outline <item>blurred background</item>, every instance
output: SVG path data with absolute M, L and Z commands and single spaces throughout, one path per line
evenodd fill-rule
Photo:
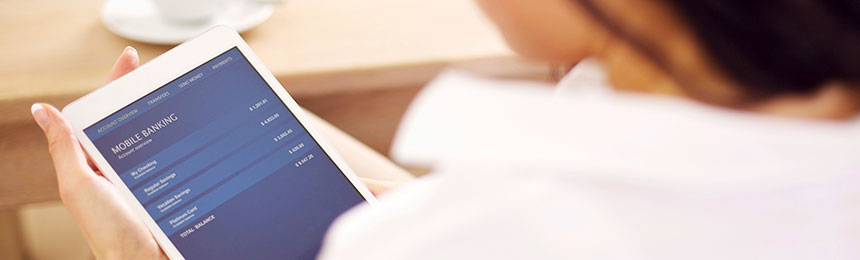
M 214 24 L 227 24 L 237 28 L 262 60 L 300 104 L 383 154 L 387 154 L 399 121 L 412 99 L 428 81 L 445 68 L 455 68 L 495 77 L 550 81 L 553 77 L 553 65 L 523 61 L 514 55 L 475 4 L 467 0 L 172 0 L 89 0 L 67 1 L 43 0 L 2 0 L 0 4 L 0 26 L 5 30 L 0 36 L 0 185 L 0 259 L 92 259 L 84 239 L 59 200 L 54 173 L 41 132 L 30 117 L 29 108 L 33 102 L 47 102 L 59 107 L 103 85 L 114 60 L 126 45 L 137 48 L 144 63 Z M 170 12 L 183 12 L 184 4 L 221 6 L 204 10 L 192 21 L 181 21 L 171 18 Z

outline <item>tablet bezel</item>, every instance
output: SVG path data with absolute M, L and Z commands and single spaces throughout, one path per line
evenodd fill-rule
M 272 90 L 295 116 L 301 125 L 307 129 L 311 137 L 332 160 L 336 166 L 369 204 L 373 204 L 377 201 L 370 191 L 359 179 L 332 146 L 324 139 L 322 134 L 308 121 L 308 117 L 294 100 L 234 29 L 224 26 L 217 26 L 197 37 L 179 45 L 129 73 L 86 95 L 66 106 L 62 111 L 73 126 L 75 134 L 80 141 L 84 149 L 106 178 L 116 186 L 137 215 L 142 219 L 165 253 L 171 259 L 185 259 L 129 189 L 86 135 L 83 130 L 150 93 L 230 49 L 236 46 Z

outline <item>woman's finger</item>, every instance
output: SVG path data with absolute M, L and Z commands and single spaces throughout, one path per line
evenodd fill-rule
M 373 194 L 377 196 L 386 192 L 398 186 L 399 182 L 387 181 L 378 180 L 367 178 L 360 178 L 360 179 L 365 185 Z
M 127 46 L 116 61 L 111 71 L 108 81 L 114 80 L 122 76 L 135 69 L 139 66 L 139 57 L 137 51 L 132 46 Z
M 87 166 L 86 157 L 73 133 L 71 126 L 58 110 L 52 106 L 46 104 L 38 103 L 31 106 L 31 111 L 37 123 L 43 130 L 49 145 L 49 151 L 53 160 L 58 177 L 58 181 L 63 182 L 73 179 L 87 177 L 89 167 Z
M 108 81 L 111 81 L 122 76 L 135 69 L 139 66 L 139 57 L 136 50 L 132 46 L 127 46 L 122 52 L 116 61 L 111 70 L 110 75 Z M 98 169 L 95 165 L 91 158 L 86 157 L 89 168 L 98 174 Z

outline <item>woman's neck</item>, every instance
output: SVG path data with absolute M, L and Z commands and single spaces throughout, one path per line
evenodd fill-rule
M 860 96 L 849 86 L 841 84 L 828 84 L 820 88 L 817 92 L 807 95 L 786 95 L 774 98 L 758 104 L 750 108 L 750 110 L 762 113 L 794 117 L 833 120 L 847 120 L 854 119 L 860 110 Z
M 833 83 L 821 87 L 819 91 L 806 95 L 784 95 L 741 107 L 730 107 L 719 105 L 721 101 L 709 102 L 709 97 L 698 95 L 695 99 L 709 104 L 751 112 L 777 116 L 813 119 L 838 120 L 853 119 L 860 111 L 860 94 L 848 85 Z M 617 90 L 693 99 L 685 89 L 672 77 L 656 66 L 639 55 L 631 48 L 621 43 L 615 42 L 607 45 L 596 56 L 601 60 L 609 78 L 610 83 Z M 692 66 L 685 69 L 697 76 L 706 78 L 711 84 L 706 85 L 712 89 L 706 89 L 701 93 L 715 93 L 711 100 L 725 99 L 737 94 L 737 90 L 742 88 L 730 83 L 717 73 L 709 72 L 707 68 Z

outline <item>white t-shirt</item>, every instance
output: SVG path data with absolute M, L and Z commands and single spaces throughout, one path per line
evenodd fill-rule
M 403 162 L 435 165 L 436 173 L 381 196 L 378 207 L 357 206 L 337 220 L 327 236 L 321 254 L 322 259 L 824 259 L 860 259 L 860 125 L 857 121 L 845 123 L 821 122 L 763 116 L 727 110 L 679 99 L 612 92 L 606 85 L 597 64 L 588 61 L 590 71 L 577 77 L 577 69 L 561 84 L 572 87 L 560 91 L 534 83 L 489 80 L 451 71 L 439 77 L 418 97 L 405 118 L 394 147 L 395 158 Z

